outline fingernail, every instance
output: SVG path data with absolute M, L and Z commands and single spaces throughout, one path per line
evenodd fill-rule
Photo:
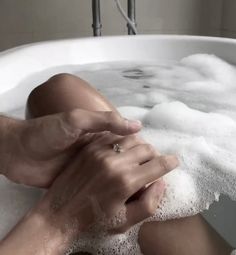
M 174 155 L 164 155 L 166 156 L 161 156 L 164 162 L 164 165 L 167 171 L 168 169 L 169 171 L 174 169 L 179 165 L 179 161 L 177 157 Z
M 142 122 L 138 120 L 128 120 L 129 126 L 133 127 L 134 128 L 141 128 L 142 126 Z

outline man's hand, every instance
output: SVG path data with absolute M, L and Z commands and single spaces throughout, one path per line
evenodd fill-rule
M 165 186 L 160 177 L 177 167 L 178 161 L 176 157 L 172 155 L 167 156 L 161 155 L 152 147 L 134 135 L 126 136 L 122 136 L 112 135 L 107 132 L 94 141 L 86 145 L 82 151 L 80 157 L 76 157 L 67 165 L 62 173 L 58 176 L 49 189 L 38 203 L 15 227 L 4 239 L 0 244 L 0 254 L 9 255 L 14 254 L 16 250 L 18 255 L 46 255 L 44 254 L 56 255 L 65 254 L 68 250 L 80 237 L 82 233 L 87 231 L 91 227 L 95 226 L 95 229 L 107 233 L 122 233 L 126 231 L 135 224 L 144 220 L 154 214 L 163 195 Z M 123 148 L 121 153 L 115 152 L 110 145 L 117 143 Z M 129 199 L 136 193 L 142 189 L 141 195 L 134 200 Z
M 62 113 L 25 121 L 12 119 L 5 117 L 0 117 L 0 172 L 12 181 L 32 186 L 42 187 L 46 188 L 50 185 L 58 174 L 62 171 L 64 166 L 74 157 L 79 148 L 88 143 L 95 137 L 97 132 L 110 131 L 115 134 L 122 135 L 127 135 L 138 132 L 141 128 L 141 123 L 134 121 L 129 121 L 123 118 L 118 114 L 111 112 L 94 112 L 76 109 L 66 113 Z

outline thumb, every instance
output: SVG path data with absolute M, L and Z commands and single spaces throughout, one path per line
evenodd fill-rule
M 141 122 L 137 120 L 128 120 L 124 118 L 118 113 L 111 111 L 90 111 L 79 109 L 74 110 L 67 113 L 61 113 L 61 117 L 64 122 L 64 125 L 73 132 L 80 130 L 84 133 L 88 133 L 86 132 L 92 133 L 104 131 L 110 131 L 115 134 L 120 135 L 127 135 L 138 132 L 142 126 Z
M 89 111 L 80 109 L 76 109 L 69 112 L 61 113 L 42 117 L 25 121 L 25 129 L 23 141 L 26 147 L 27 145 L 29 151 L 35 154 L 37 153 L 39 157 L 49 157 L 68 148 L 75 143 L 81 134 L 90 133 L 94 133 L 104 131 L 109 131 L 115 134 L 122 135 L 127 135 L 138 132 L 141 128 L 141 122 L 137 121 L 131 121 L 123 118 L 117 113 L 111 111 L 109 112 Z

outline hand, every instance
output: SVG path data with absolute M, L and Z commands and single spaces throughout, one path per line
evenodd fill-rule
M 108 220 L 121 211 L 125 211 L 125 219 L 117 226 L 112 226 L 113 230 L 117 232 L 123 232 L 135 224 L 154 214 L 161 199 L 164 191 L 164 182 L 159 178 L 179 165 L 176 156 L 162 156 L 155 151 L 152 146 L 143 143 L 145 142 L 133 135 L 124 137 L 106 134 L 86 146 L 81 153 L 80 157 L 75 157 L 73 161 L 68 167 L 55 181 L 45 196 L 37 207 L 36 211 L 44 217 L 58 231 L 67 233 L 75 238 L 82 231 L 84 231 L 101 216 L 105 216 Z M 122 153 L 117 153 L 112 150 L 112 143 L 118 143 L 123 149 Z M 136 200 L 132 200 L 128 199 L 147 185 L 149 185 Z
M 13 254 L 16 250 L 19 255 L 29 254 L 30 255 L 39 255 L 48 254 L 55 255 L 64 254 L 73 242 L 78 239 L 81 232 L 86 230 L 102 216 L 107 222 L 114 223 L 108 219 L 111 219 L 119 212 L 125 212 L 125 213 L 118 224 L 111 224 L 108 230 L 112 230 L 116 232 L 123 232 L 133 225 L 152 215 L 155 211 L 164 191 L 164 185 L 160 177 L 177 166 L 178 162 L 175 156 L 162 156 L 151 147 L 135 136 L 120 137 L 107 133 L 86 146 L 83 150 L 81 157 L 75 157 L 71 163 L 58 177 L 45 195 L 35 208 L 31 210 L 0 244 L 0 253 L 7 255 Z M 122 153 L 113 152 L 111 144 L 118 143 L 123 149 Z M 141 195 L 135 199 L 129 199 L 141 189 L 142 189 Z M 143 189 L 146 185 L 147 189 Z
M 92 139 L 93 135 L 85 135 L 88 133 L 98 132 L 108 130 L 114 133 L 124 135 L 131 134 L 139 131 L 141 127 L 140 123 L 123 119 L 120 115 L 112 112 L 94 112 L 77 109 L 70 112 L 52 115 L 25 121 L 12 119 L 4 117 L 0 118 L 1 139 L 0 144 L 0 160 L 1 164 L 0 169 L 2 173 L 11 180 L 15 182 L 33 186 L 44 187 L 48 187 L 68 162 L 78 149 Z

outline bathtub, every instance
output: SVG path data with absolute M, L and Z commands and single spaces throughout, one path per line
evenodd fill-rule
M 113 61 L 154 61 L 179 60 L 186 56 L 197 53 L 203 53 L 214 54 L 233 64 L 236 64 L 236 40 L 231 39 L 207 37 L 167 35 L 147 35 L 143 36 L 126 36 L 94 38 L 76 39 L 44 42 L 26 45 L 22 46 L 0 53 L 0 111 L 21 118 L 24 111 L 24 105 L 28 94 L 36 85 L 44 81 L 49 77 L 60 72 L 67 72 L 66 66 L 80 65 Z M 18 187 L 9 183 L 3 185 L 0 181 L 0 196 L 1 202 L 0 215 L 8 217 L 11 212 L 12 217 L 0 223 L 0 239 L 35 202 L 40 197 L 40 192 L 35 189 L 23 187 Z M 236 246 L 236 203 L 228 199 L 223 197 L 220 202 L 212 206 L 212 209 L 203 215 L 209 222 L 231 245 Z M 21 209 L 17 208 L 21 203 L 21 198 L 27 206 Z M 19 199 L 15 200 L 16 194 Z

